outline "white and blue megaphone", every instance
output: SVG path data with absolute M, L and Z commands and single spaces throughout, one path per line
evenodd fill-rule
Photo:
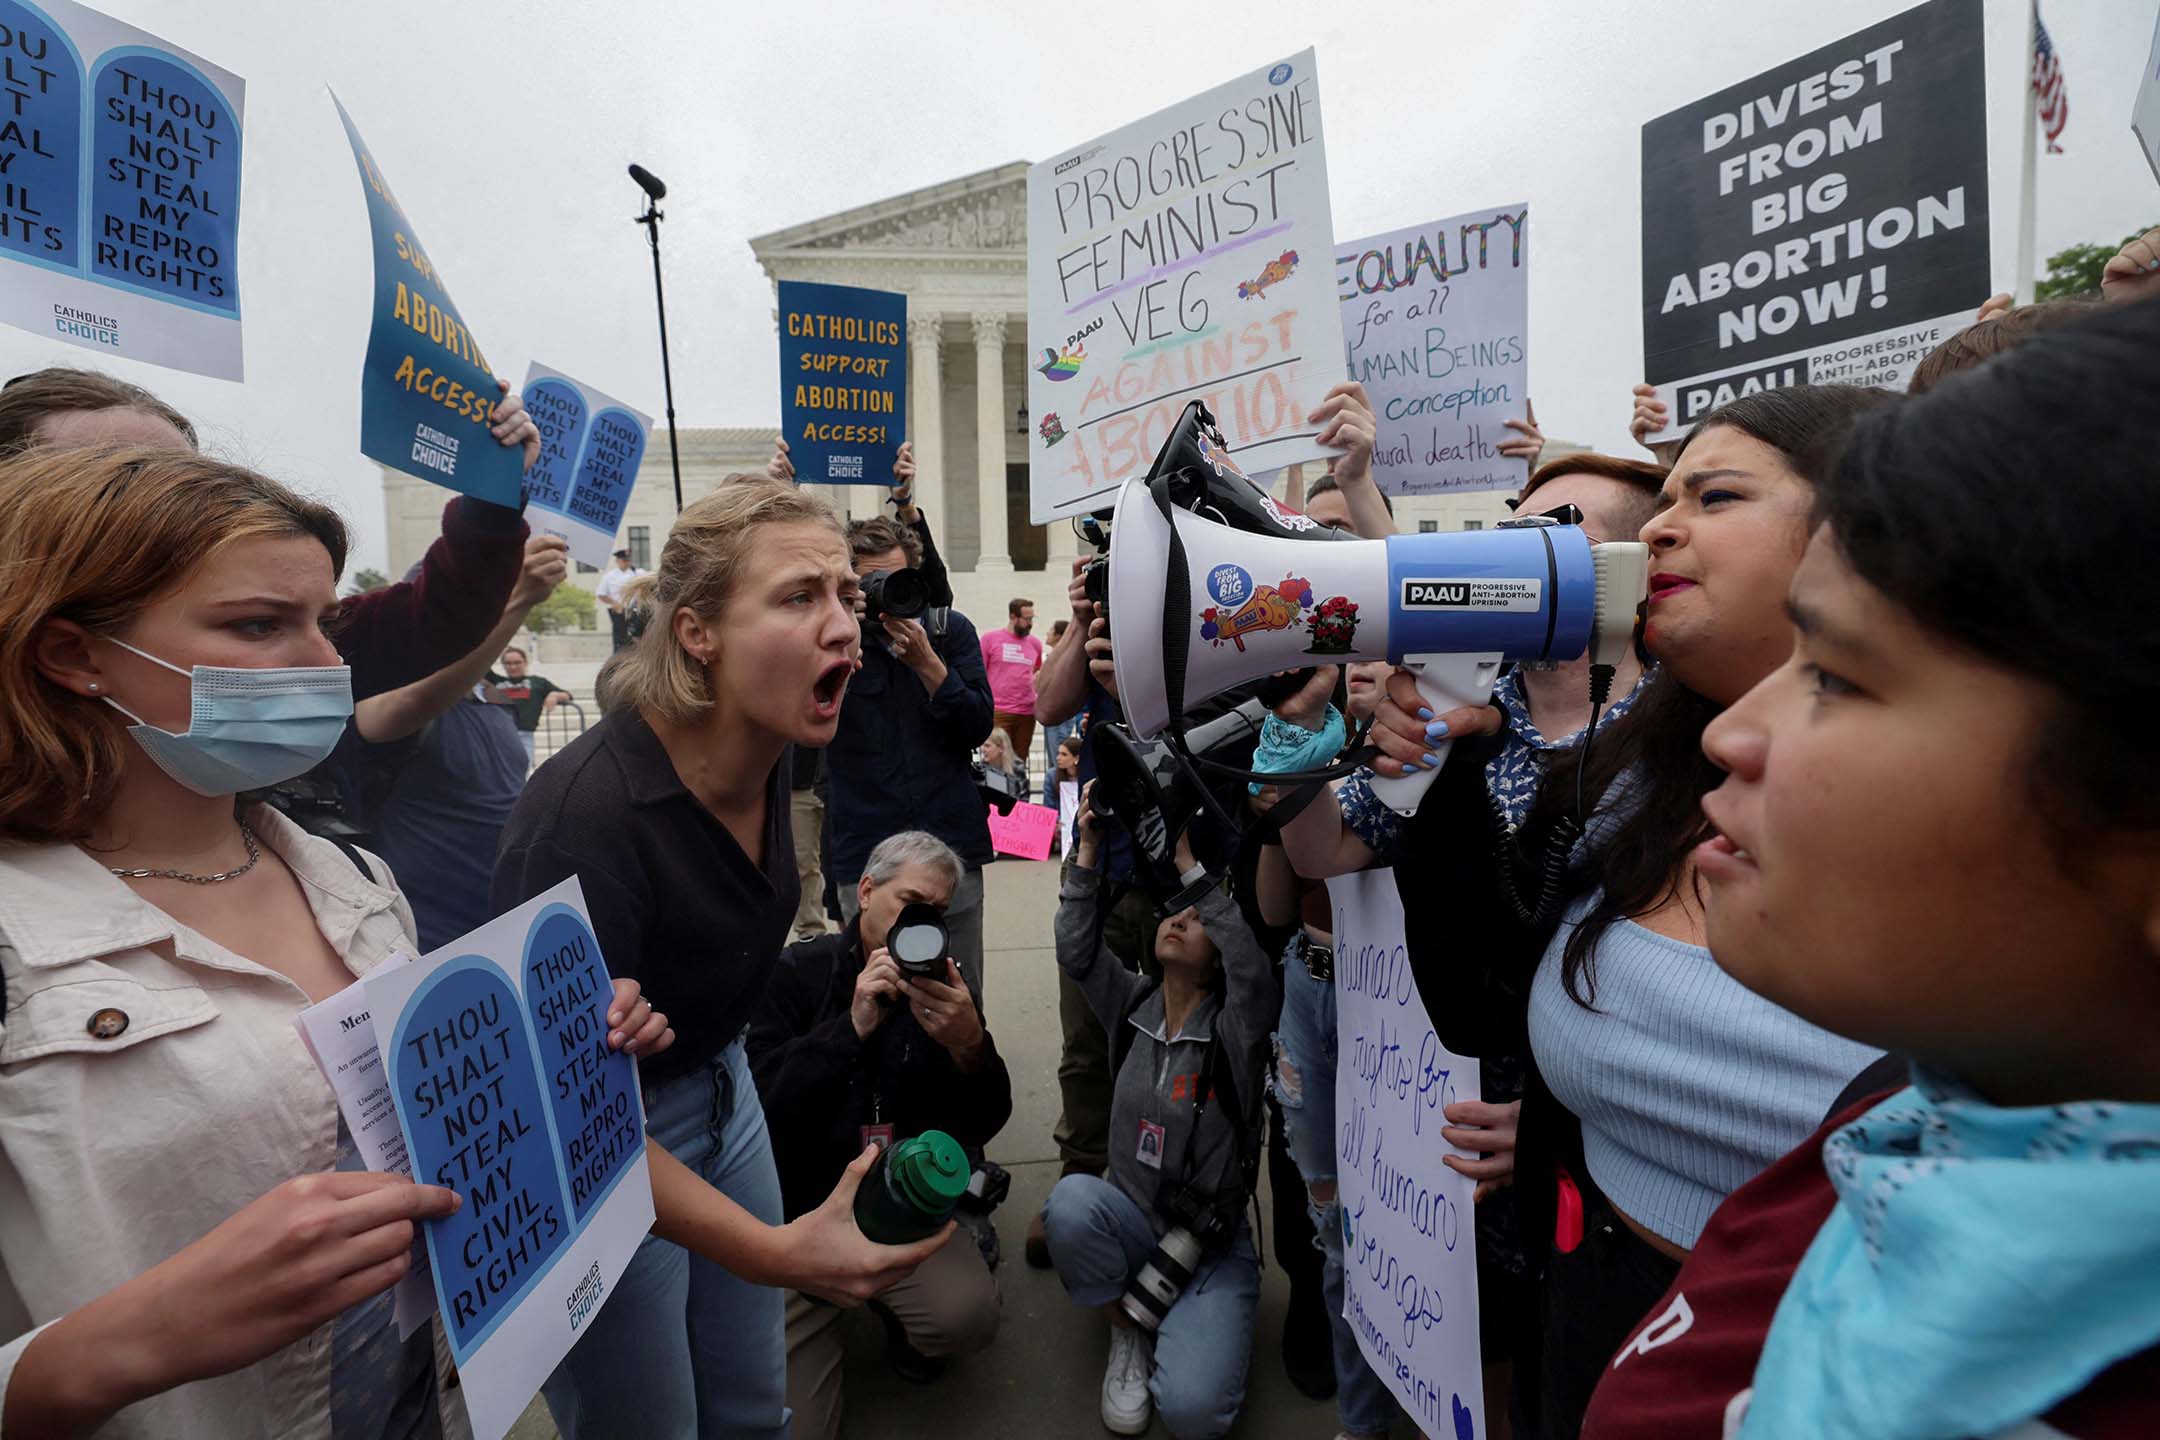
M 1612 664 L 1627 652 L 1647 585 L 1649 550 L 1640 543 L 1592 544 L 1579 527 L 1547 524 L 1359 540 L 1284 509 L 1236 469 L 1204 408 L 1195 403 L 1182 418 L 1149 475 L 1129 480 L 1118 493 L 1108 556 L 1107 609 L 1116 677 L 1125 721 L 1142 739 L 1159 736 L 1184 709 L 1244 682 L 1311 665 L 1383 660 L 1413 668 L 1426 704 L 1435 714 L 1486 703 L 1503 662 L 1562 662 L 1590 653 L 1594 664 Z M 1435 776 L 1430 768 L 1374 784 L 1384 802 L 1408 815 Z M 1444 762 L 1446 742 L 1431 747 Z

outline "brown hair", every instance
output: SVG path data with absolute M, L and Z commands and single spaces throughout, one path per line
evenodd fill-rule
M 1973 323 L 1946 340 L 1917 364 L 1907 389 L 1909 395 L 1925 393 L 1950 375 L 1972 368 L 2019 345 L 2031 337 L 2092 314 L 2093 300 L 2059 299 L 2016 307 L 1994 318 Z
M 0 455 L 11 454 L 35 442 L 37 426 L 48 417 L 64 413 L 124 409 L 141 411 L 173 425 L 193 448 L 199 444 L 197 433 L 187 418 L 147 389 L 95 371 L 66 367 L 52 367 L 15 377 L 0 388 Z
M 0 840 L 30 843 L 83 840 L 110 804 L 124 764 L 124 737 L 101 702 L 74 694 L 44 677 L 35 664 L 38 635 L 47 620 L 66 619 L 93 633 L 109 633 L 185 583 L 210 556 L 234 541 L 265 536 L 310 536 L 323 544 L 338 574 L 346 558 L 346 530 L 337 513 L 258 473 L 183 450 L 142 447 L 35 448 L 0 463 Z
M 673 616 L 684 607 L 708 621 L 721 615 L 754 548 L 757 529 L 772 524 L 808 522 L 824 525 L 837 537 L 847 533 L 824 501 L 787 483 L 750 476 L 719 487 L 682 509 L 668 535 L 655 572 L 627 588 L 626 603 L 651 609 L 651 620 L 635 643 L 611 660 L 603 710 L 632 705 L 648 717 L 685 725 L 694 723 L 713 705 L 713 697 L 707 670 L 684 650 L 675 636 Z
M 1023 610 L 1034 606 L 1034 602 L 1030 599 L 1022 598 L 1014 598 L 1009 601 L 1008 610 L 1008 618 L 1018 618 Z
M 1668 472 L 1666 467 L 1643 461 L 1591 452 L 1578 452 L 1549 461 L 1539 466 L 1515 498 L 1512 508 L 1519 513 L 1537 513 L 1528 503 L 1533 491 L 1562 475 L 1585 474 L 1616 481 L 1638 492 L 1621 517 L 1625 534 L 1615 538 L 1632 539 L 1655 512 L 1655 507 Z
M 879 516 L 849 522 L 845 530 L 852 557 L 884 553 L 896 547 L 902 548 L 908 567 L 920 567 L 922 563 L 922 548 L 919 536 L 910 528 L 889 517 Z

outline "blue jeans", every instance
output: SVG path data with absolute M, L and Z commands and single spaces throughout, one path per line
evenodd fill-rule
M 1076 730 L 1079 721 L 1077 717 L 1055 725 L 1045 725 L 1041 727 L 1047 754 L 1041 788 L 1041 803 L 1055 810 L 1059 803 L 1057 787 L 1059 779 L 1057 771 L 1057 758 L 1062 740 Z
M 542 1387 L 562 1440 L 599 1440 L 619 1436 L 647 1440 L 718 1440 L 722 1437 L 784 1437 L 790 1432 L 785 1390 L 784 1291 L 752 1284 L 674 1244 L 648 1236 L 582 1337 Z M 767 1127 L 740 1039 L 697 1071 L 644 1089 L 648 1136 L 761 1221 L 776 1225 L 782 1222 L 782 1200 Z
M 1303 963 L 1301 945 L 1294 939 L 1285 955 L 1283 1005 L 1276 1039 L 1276 1065 L 1269 1082 L 1283 1113 L 1288 1150 L 1308 1188 L 1337 1181 L 1336 1125 L 1337 1017 L 1333 985 L 1314 979 Z M 1387 1432 L 1397 1408 L 1392 1393 L 1368 1364 L 1344 1315 L 1345 1293 L 1342 1232 L 1335 1202 L 1315 1204 L 1308 1193 L 1308 1209 L 1323 1258 L 1323 1294 L 1329 1313 L 1340 1427 L 1352 1435 L 1375 1435 Z
M 1240 1410 L 1247 1380 L 1251 1337 L 1260 1284 L 1258 1260 L 1243 1224 L 1230 1251 L 1205 1259 L 1163 1319 L 1154 1342 L 1154 1364 L 1149 1386 L 1158 1414 L 1174 1440 L 1214 1440 L 1229 1431 Z M 1152 1221 L 1140 1205 L 1109 1181 L 1077 1173 L 1059 1180 L 1043 1209 L 1051 1257 L 1070 1299 L 1078 1306 L 1097 1307 L 1115 1302 L 1157 1243 Z

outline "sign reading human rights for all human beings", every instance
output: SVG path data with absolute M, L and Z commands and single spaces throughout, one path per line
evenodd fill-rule
M 1426 1436 L 1472 1439 L 1485 1433 L 1479 1329 L 1473 1181 L 1442 1164 L 1443 1154 L 1461 1154 L 1442 1135 L 1445 1105 L 1481 1096 L 1479 1063 L 1450 1053 L 1440 1043 L 1411 973 L 1395 872 L 1381 868 L 1338 877 L 1327 882 L 1334 923 L 1337 1026 L 1336 1126 L 1339 1221 L 1344 1231 L 1345 1317 L 1370 1367 L 1380 1376 Z
M 366 1003 L 415 1178 L 455 1190 L 464 1202 L 452 1216 L 423 1224 L 439 1309 L 478 1440 L 498 1440 L 514 1424 L 546 1376 L 586 1330 L 654 1221 L 635 1059 L 606 1045 L 612 986 L 575 876 L 416 962 L 379 968 L 367 977 Z
M 778 284 L 783 433 L 798 482 L 892 485 L 892 466 L 905 435 L 906 393 L 906 300 L 903 294 L 847 286 L 783 281 Z
M 1236 466 L 1249 476 L 1324 455 L 1308 417 L 1341 376 L 1341 338 L 1329 264 L 1334 245 L 1314 53 L 1307 50 L 1032 166 L 1027 176 L 1031 515 L 1037 523 L 1108 504 L 1108 492 L 1148 467 L 1188 401 L 1202 399 L 1220 423 Z
M 573 559 L 599 569 L 606 569 L 650 434 L 652 417 L 537 361 L 531 364 L 521 394 L 527 410 L 541 434 L 541 454 L 524 474 L 528 522 L 536 532 L 564 537 Z
M 238 252 L 244 81 L 201 57 L 69 0 L 0 0 L 0 321 L 92 351 L 236 381 L 243 378 Z
M 1498 453 L 1507 420 L 1526 414 L 1528 226 L 1527 205 L 1517 204 L 1459 216 L 1339 245 L 1334 250 L 1336 284 L 1350 378 L 1364 384 L 1375 412 L 1374 475 L 1381 489 L 1392 495 L 1519 488 L 1527 478 L 1523 462 Z
M 1972 318 L 1991 290 L 1982 0 L 1932 0 L 1645 124 L 1641 133 L 1644 374 L 1668 406 L 1670 439 L 1731 398 L 1785 385 L 1839 383 L 1902 389 L 1919 360 Z
M 498 445 L 487 427 L 500 393 L 494 372 L 451 299 L 444 282 L 346 110 L 332 95 L 359 169 L 372 235 L 374 284 L 371 328 L 361 376 L 361 451 L 391 468 L 500 505 L 516 507 L 521 496 L 522 449 Z

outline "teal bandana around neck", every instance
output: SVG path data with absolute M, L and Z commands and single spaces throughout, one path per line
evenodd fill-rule
M 1765 1343 L 1739 1440 L 1903 1440 L 1907 1437 L 1987 1436 L 2043 1414 L 2117 1361 L 2160 1342 L 2160 1105 L 2093 1102 L 2020 1109 L 1997 1108 L 1950 1082 L 1916 1071 L 1914 1084 L 1830 1136 L 1822 1155 L 1839 1200 L 1790 1282 Z

